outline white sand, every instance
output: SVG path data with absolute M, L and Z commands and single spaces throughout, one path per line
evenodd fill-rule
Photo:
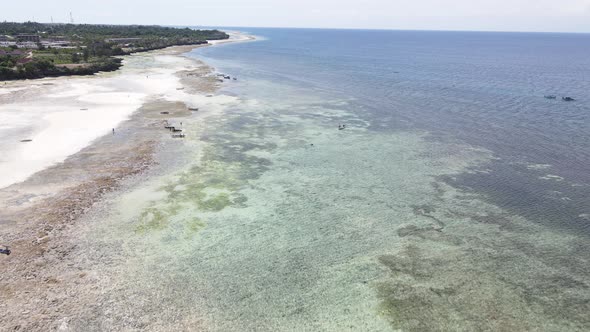
M 13 92 L 16 91 L 23 90 L 26 88 L 22 87 L 20 88 L 0 88 L 0 95 L 8 94 Z
M 124 61 L 125 65 L 120 71 L 96 75 L 92 77 L 65 77 L 61 78 L 13 82 L 0 89 L 0 170 L 0 188 L 23 181 L 33 174 L 39 171 L 63 161 L 69 156 L 79 151 L 101 136 L 108 134 L 149 99 L 160 98 L 173 101 L 184 101 L 188 106 L 205 105 L 215 109 L 215 103 L 227 103 L 234 99 L 221 97 L 207 98 L 203 95 L 192 95 L 176 89 L 182 85 L 175 73 L 181 70 L 194 69 L 198 66 L 194 61 L 181 57 L 154 53 L 144 53 L 128 57 Z M 16 92 L 33 86 L 40 90 L 39 94 L 16 97 Z M 226 42 L 252 40 L 247 36 L 232 34 L 232 38 Z M 32 139 L 32 142 L 20 142 L 25 139 Z
M 250 35 L 244 34 L 237 31 L 226 31 L 230 36 L 230 38 L 225 40 L 209 40 L 208 43 L 212 45 L 216 45 L 228 43 L 241 42 L 251 41 L 256 40 L 260 40 L 261 38 Z
M 45 94 L 35 97 L 35 99 L 0 105 L 0 142 L 0 188 L 24 180 L 34 173 L 64 160 L 69 156 L 79 151 L 95 139 L 110 132 L 115 127 L 141 106 L 145 93 L 117 92 L 103 92 L 104 86 L 80 83 L 78 87 L 74 79 L 59 85 L 58 89 L 66 88 L 62 92 L 52 93 L 52 88 Z M 24 139 L 32 139 L 32 142 L 19 142 Z M 89 110 L 80 110 L 85 107 Z

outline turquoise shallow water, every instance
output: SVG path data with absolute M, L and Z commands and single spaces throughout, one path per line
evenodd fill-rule
M 98 317 L 129 321 L 130 325 L 154 330 L 269 331 L 527 331 L 582 331 L 590 329 L 589 242 L 583 225 L 587 184 L 583 173 L 569 178 L 551 159 L 517 158 L 510 152 L 468 137 L 460 131 L 479 121 L 480 113 L 468 114 L 472 104 L 485 106 L 485 102 L 473 98 L 460 101 L 447 96 L 456 105 L 431 102 L 420 119 L 413 117 L 440 74 L 435 71 L 425 87 L 415 88 L 418 78 L 397 81 L 403 96 L 391 86 L 394 103 L 367 103 L 368 98 L 383 91 L 379 84 L 371 91 L 361 84 L 364 72 L 350 72 L 358 59 L 346 53 L 334 59 L 330 52 L 303 48 L 313 32 L 268 31 L 272 49 L 263 41 L 199 50 L 193 53 L 239 79 L 223 88 L 224 110 L 208 117 L 187 119 L 186 165 L 168 174 L 154 178 L 113 201 L 113 209 L 103 222 L 89 228 L 87 241 L 92 246 L 115 246 L 123 263 L 106 266 L 104 274 L 114 276 L 104 290 L 113 305 L 99 310 Z M 503 115 L 490 115 L 481 127 L 496 126 L 500 132 L 508 131 Z M 366 54 L 364 70 L 387 57 L 375 50 L 373 56 Z M 431 51 L 425 49 L 404 52 L 418 59 Z M 584 159 L 583 141 L 576 140 L 573 149 Z M 557 106 L 577 108 L 583 118 L 587 103 Z M 473 77 L 468 90 L 486 83 Z M 330 70 L 306 62 L 309 55 Z M 519 146 L 531 139 L 521 130 Z M 464 102 L 465 112 L 460 116 L 454 113 Z M 578 204 L 574 212 L 568 209 L 572 201 Z M 323 76 L 330 76 L 331 85 L 323 83 Z M 349 74 L 350 81 L 335 81 Z M 415 63 L 413 71 L 426 70 Z M 338 130 L 338 124 L 347 124 L 346 130 Z M 294 44 L 300 53 L 289 53 Z M 522 104 L 529 97 L 515 97 Z M 529 149 L 542 148 L 542 141 Z M 265 59 L 253 55 L 266 53 Z
M 589 232 L 589 223 L 584 217 L 590 209 L 587 197 L 590 197 L 590 137 L 590 101 L 588 97 L 590 70 L 590 34 L 550 34 L 403 31 L 326 30 L 300 29 L 249 29 L 253 33 L 266 37 L 262 42 L 199 50 L 195 53 L 224 70 L 247 79 L 251 77 L 268 79 L 274 82 L 330 91 L 333 95 L 355 98 L 349 110 L 370 120 L 372 131 L 390 131 L 399 129 L 426 130 L 440 140 L 458 140 L 492 151 L 499 160 L 486 166 L 495 170 L 485 176 L 461 177 L 456 185 L 472 187 L 479 192 L 485 192 L 494 203 L 526 217 L 562 230 Z M 264 92 L 252 90 L 245 86 L 243 92 L 256 96 Z M 561 102 L 561 96 L 575 97 L 575 102 Z M 558 100 L 546 100 L 543 95 L 556 95 Z M 548 175 L 557 175 L 557 181 L 543 179 Z

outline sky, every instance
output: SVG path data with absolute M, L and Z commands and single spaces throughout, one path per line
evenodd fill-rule
M 88 0 L 29 0 L 25 1 L 7 1 L 1 7 L 0 20 L 50 22 L 52 18 L 56 22 L 69 22 L 70 10 L 76 23 L 185 25 L 190 26 L 277 27 L 340 28 L 435 30 L 518 31 L 565 32 L 590 32 L 590 0 L 304 0 L 102 0 L 98 1 Z

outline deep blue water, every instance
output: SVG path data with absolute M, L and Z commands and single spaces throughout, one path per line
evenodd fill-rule
M 394 31 L 291 29 L 263 29 L 245 28 L 240 30 L 265 38 L 259 41 L 197 50 L 196 54 L 221 70 L 242 78 L 254 77 L 328 92 L 336 96 L 354 99 L 351 107 L 372 123 L 371 129 L 377 131 L 402 130 L 423 130 L 429 132 L 431 139 L 463 142 L 492 151 L 496 160 L 483 168 L 490 170 L 484 173 L 469 173 L 447 181 L 456 186 L 476 192 L 504 208 L 537 222 L 552 226 L 557 229 L 590 232 L 590 222 L 587 217 L 590 205 L 590 34 L 578 34 Z M 540 179 L 548 174 L 559 176 L 564 180 Z M 563 102 L 561 96 L 575 97 L 575 102 Z M 544 95 L 557 95 L 557 100 L 547 100 Z M 549 165 L 544 168 L 533 167 L 538 164 Z

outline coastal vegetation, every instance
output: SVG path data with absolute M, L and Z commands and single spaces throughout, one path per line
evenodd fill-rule
M 155 26 L 129 25 L 51 24 L 31 22 L 20 23 L 0 22 L 0 80 L 24 79 L 72 75 L 88 75 L 103 71 L 112 71 L 121 67 L 121 59 L 117 56 L 165 48 L 170 46 L 204 44 L 209 40 L 227 39 L 229 37 L 226 33 L 216 30 L 196 30 L 192 29 Z

